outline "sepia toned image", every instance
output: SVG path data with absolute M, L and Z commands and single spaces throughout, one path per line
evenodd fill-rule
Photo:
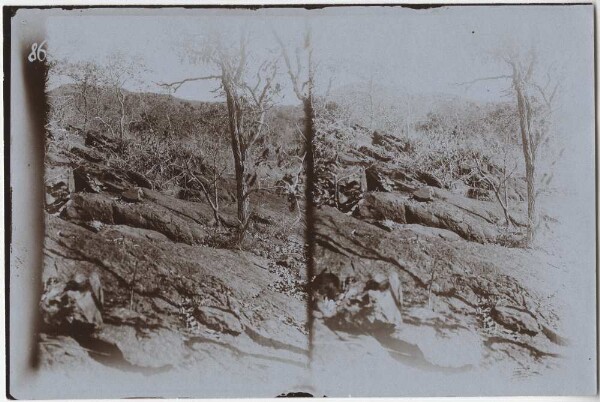
M 10 80 L 7 101 L 10 105 L 10 245 L 8 328 L 9 394 L 18 399 L 157 397 L 176 398 L 308 396 L 333 397 L 539 395 L 590 395 L 596 393 L 596 292 L 594 54 L 593 6 L 589 5 L 385 7 L 348 5 L 332 7 L 194 8 L 162 7 L 3 9 L 9 14 Z
M 312 286 L 314 325 L 313 374 L 328 396 L 342 389 L 353 395 L 513 395 L 571 393 L 588 366 L 590 386 L 595 382 L 594 222 L 592 37 L 584 7 L 502 7 L 498 6 L 419 11 L 397 10 L 397 15 L 349 16 L 345 22 L 356 27 L 361 20 L 381 29 L 338 38 L 349 58 L 344 67 L 353 74 L 350 82 L 339 80 L 327 95 L 314 97 L 320 104 L 315 113 L 315 277 Z M 587 357 L 580 355 L 588 344 Z

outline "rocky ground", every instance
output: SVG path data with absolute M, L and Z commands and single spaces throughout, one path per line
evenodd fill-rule
M 398 375 L 424 378 L 423 373 L 447 374 L 477 373 L 502 367 L 509 377 L 530 377 L 553 369 L 559 363 L 569 341 L 561 331 L 561 289 L 546 279 L 564 268 L 549 269 L 545 251 L 514 247 L 522 245 L 525 220 L 522 197 L 514 193 L 510 228 L 505 228 L 503 210 L 493 201 L 467 198 L 468 190 L 446 189 L 435 177 L 395 162 L 394 153 L 405 152 L 400 144 L 377 133 L 352 154 L 339 155 L 344 164 L 361 169 L 359 177 L 340 184 L 341 192 L 316 211 L 316 276 L 313 280 L 315 313 L 312 374 L 307 373 L 306 286 L 303 227 L 282 196 L 263 192 L 255 199 L 251 227 L 242 248 L 230 243 L 235 220 L 235 205 L 226 183 L 221 202 L 222 225 L 216 228 L 212 208 L 200 199 L 183 199 L 168 188 L 158 189 L 140 173 L 119 169 L 103 162 L 112 146 L 110 139 L 97 134 L 68 133 L 68 141 L 49 142 L 46 160 L 46 230 L 41 307 L 44 324 L 40 342 L 41 367 L 52 377 L 64 374 L 75 378 L 86 373 L 120 379 L 105 396 L 125 396 L 130 383 L 142 384 L 149 395 L 179 396 L 201 392 L 206 396 L 273 395 L 297 390 L 344 396 L 351 387 L 372 395 L 387 394 L 355 381 L 357 375 L 380 373 L 380 380 Z M 187 384 L 165 390 L 152 381 L 159 374 L 162 384 L 180 381 Z
M 559 365 L 570 341 L 562 333 L 560 320 L 566 289 L 552 276 L 565 278 L 566 268 L 549 265 L 548 252 L 542 249 L 527 249 L 514 247 L 522 244 L 526 219 L 523 203 L 515 193 L 511 215 L 511 226 L 507 229 L 502 210 L 494 201 L 469 198 L 459 192 L 445 189 L 435 178 L 395 163 L 375 134 L 371 144 L 362 147 L 360 157 L 346 157 L 349 165 L 363 167 L 352 188 L 363 189 L 344 197 L 345 208 L 322 206 L 316 214 L 317 269 L 315 353 L 318 357 L 314 367 L 323 388 L 335 392 L 324 379 L 331 379 L 340 387 L 358 395 L 376 395 L 418 394 L 422 383 L 442 373 L 453 374 L 458 382 L 461 375 L 468 375 L 471 381 L 483 372 L 502 369 L 502 378 L 508 379 L 532 377 L 549 372 Z M 358 388 L 354 379 L 366 375 L 375 378 L 370 388 Z M 348 367 L 347 373 L 341 375 L 333 368 Z M 481 389 L 474 394 L 491 392 L 482 382 Z M 437 379 L 442 385 L 449 380 L 442 377 Z
M 135 383 L 145 383 L 144 389 L 151 389 L 154 377 L 158 374 L 176 377 L 194 372 L 195 394 L 202 383 L 204 395 L 236 395 L 236 387 L 230 384 L 232 378 L 243 378 L 252 384 L 258 394 L 270 396 L 289 391 L 306 365 L 307 340 L 305 294 L 303 223 L 289 212 L 285 197 L 263 192 L 256 200 L 250 228 L 241 248 L 232 244 L 235 206 L 226 190 L 221 201 L 222 226 L 215 227 L 214 214 L 208 203 L 177 198 L 167 189 L 157 190 L 152 183 L 140 174 L 111 167 L 104 162 L 112 141 L 98 134 L 69 133 L 64 141 L 50 142 L 46 158 L 46 231 L 42 277 L 44 289 L 40 305 L 44 323 L 40 343 L 42 370 L 53 376 L 63 372 L 72 377 L 89 371 L 111 379 L 127 372 Z

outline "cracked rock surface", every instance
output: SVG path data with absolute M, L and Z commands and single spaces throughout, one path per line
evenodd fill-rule
M 254 210 L 253 225 L 248 235 L 251 246 L 244 250 L 229 246 L 220 239 L 229 236 L 235 224 L 235 204 L 222 199 L 221 226 L 215 228 L 213 211 L 208 204 L 177 198 L 167 191 L 153 190 L 151 185 L 142 175 L 104 165 L 102 148 L 91 140 L 77 145 L 74 153 L 51 143 L 46 160 L 47 200 L 45 220 L 44 264 L 41 276 L 45 289 L 39 301 L 44 322 L 39 340 L 41 367 L 50 378 L 64 374 L 71 378 L 83 378 L 68 389 L 58 390 L 57 397 L 80 395 L 89 376 L 124 380 L 114 382 L 115 397 L 132 382 L 146 384 L 145 389 L 156 387 L 155 376 L 175 384 L 187 375 L 188 394 L 198 394 L 200 386 L 205 396 L 239 396 L 253 387 L 256 395 L 273 396 L 290 389 L 305 371 L 307 356 L 305 280 L 301 279 L 304 263 L 302 225 L 291 226 L 295 216 L 289 216 L 285 198 L 268 193 Z M 276 233 L 276 223 L 287 229 Z

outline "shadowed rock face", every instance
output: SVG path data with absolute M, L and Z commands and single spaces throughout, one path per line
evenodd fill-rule
M 317 244 L 315 257 L 317 274 L 312 283 L 316 321 L 315 344 L 327 345 L 314 353 L 334 359 L 341 354 L 363 356 L 384 353 L 405 364 L 433 370 L 485 368 L 508 361 L 515 369 L 551 365 L 550 360 L 560 353 L 565 340 L 557 333 L 558 320 L 551 308 L 546 306 L 545 295 L 529 290 L 511 270 L 519 266 L 538 273 L 548 268 L 531 256 L 525 256 L 518 248 L 507 249 L 522 244 L 526 222 L 524 204 L 512 195 L 508 228 L 503 208 L 495 201 L 468 198 L 466 191 L 447 190 L 439 179 L 405 163 L 402 154 L 409 151 L 392 136 L 375 132 L 370 143 L 339 153 L 336 160 L 341 172 L 360 172 L 343 183 L 332 183 L 327 169 L 319 176 L 318 189 L 330 195 L 337 191 L 337 203 L 322 202 L 317 214 L 315 239 Z M 402 303 L 390 303 L 392 293 L 386 289 L 370 289 L 368 283 L 383 283 L 394 275 L 398 275 Z M 335 344 L 336 356 L 328 354 Z M 522 180 L 511 186 L 518 188 Z
M 434 365 L 457 367 L 457 362 L 466 361 L 465 365 L 480 366 L 505 357 L 501 351 L 505 347 L 510 349 L 511 358 L 522 363 L 529 363 L 543 356 L 557 356 L 560 352 L 561 337 L 555 331 L 556 318 L 551 311 L 544 309 L 541 300 L 531 294 L 515 279 L 503 270 L 503 258 L 509 258 L 510 249 L 497 246 L 486 246 L 460 239 L 447 240 L 438 229 L 429 229 L 416 225 L 397 225 L 385 230 L 327 207 L 318 210 L 316 229 L 317 255 L 317 272 L 335 283 L 363 283 L 363 288 L 372 276 L 388 277 L 396 274 L 400 279 L 404 302 L 396 308 L 402 319 L 400 324 L 393 318 L 384 323 L 395 327 L 392 335 L 382 336 L 383 325 L 377 328 L 370 328 L 350 319 L 343 330 L 347 332 L 362 333 L 370 331 L 382 344 L 389 347 L 399 340 L 415 345 L 420 349 L 419 357 Z M 323 305 L 333 312 L 346 311 L 345 318 L 357 314 L 345 306 L 348 290 L 340 287 L 338 295 L 317 296 L 317 316 L 333 329 L 341 330 L 337 322 L 333 326 L 331 320 L 321 309 Z M 445 348 L 444 344 L 452 350 L 462 350 L 463 359 L 440 359 L 438 352 Z M 374 299 L 371 304 L 381 303 L 377 308 L 389 310 L 388 303 Z
M 214 248 L 214 213 L 207 203 L 182 200 L 151 188 L 146 179 L 131 172 L 103 167 L 96 150 L 82 146 L 77 148 L 77 174 L 73 174 L 73 162 L 53 154 L 47 159 L 52 177 L 48 184 L 44 277 L 47 286 L 41 302 L 47 318 L 43 341 L 59 347 L 42 347 L 44 363 L 50 366 L 70 355 L 56 352 L 77 345 L 91 351 L 77 354 L 77 360 L 98 362 L 104 366 L 149 374 L 196 365 L 207 367 L 223 364 L 225 374 L 234 365 L 244 372 L 266 363 L 280 371 L 304 366 L 307 348 L 306 298 L 302 276 L 289 274 L 299 266 L 296 254 L 303 251 L 303 238 L 295 249 L 276 231 L 263 240 L 268 250 Z M 495 202 L 471 200 L 444 189 L 436 178 L 394 165 L 378 148 L 368 151 L 369 157 L 388 161 L 364 172 L 365 176 L 342 185 L 338 200 L 345 208 L 322 207 L 316 214 L 316 278 L 311 278 L 316 308 L 315 339 L 332 336 L 342 351 L 373 352 L 354 347 L 358 338 L 368 345 L 404 364 L 430 369 L 465 369 L 488 366 L 501 359 L 529 365 L 560 354 L 565 341 L 557 332 L 557 316 L 543 304 L 542 296 L 526 289 L 504 265 L 516 256 L 511 250 L 493 243 L 504 243 L 505 236 L 519 238 L 518 230 L 507 235 L 502 229 L 504 215 Z M 266 193 L 254 207 L 253 220 L 266 229 L 290 216 L 286 204 Z M 220 211 L 224 232 L 236 225 L 235 205 L 223 203 Z M 517 204 L 511 212 L 513 227 L 524 226 L 524 215 Z M 380 137 L 371 146 L 391 148 L 390 138 Z M 54 314 L 61 303 L 69 306 L 67 315 Z M 537 264 L 532 257 L 521 264 Z M 314 355 L 328 356 L 317 348 Z
M 226 334 L 235 335 L 243 334 L 246 328 L 250 328 L 256 333 L 263 333 L 262 338 L 273 340 L 294 350 L 303 350 L 305 343 L 302 324 L 305 309 L 301 300 L 268 290 L 268 285 L 276 280 L 268 269 L 268 261 L 250 253 L 193 246 L 162 239 L 158 240 L 147 237 L 146 230 L 136 234 L 134 229 L 126 231 L 105 230 L 96 233 L 53 216 L 48 216 L 45 250 L 46 280 L 63 281 L 76 273 L 87 272 L 99 276 L 103 289 L 105 302 L 102 311 L 105 324 L 92 337 L 101 337 L 103 341 L 117 345 L 125 357 L 139 349 L 136 338 L 129 338 L 123 331 L 130 327 L 154 337 L 173 332 L 181 332 L 180 336 L 202 327 Z M 269 321 L 276 317 L 286 317 L 275 331 Z
M 104 166 L 101 158 L 103 149 L 112 147 L 110 137 L 77 145 L 76 160 L 53 145 L 46 161 L 49 179 L 42 279 L 46 287 L 40 303 L 44 324 L 40 347 L 43 367 L 69 369 L 73 363 L 101 370 L 116 370 L 150 375 L 172 370 L 195 370 L 216 375 L 221 369 L 223 378 L 245 375 L 267 383 L 269 372 L 290 373 L 291 378 L 304 368 L 307 354 L 305 291 L 298 271 L 303 263 L 303 241 L 295 238 L 302 229 L 274 234 L 274 226 L 289 218 L 285 199 L 271 195 L 254 209 L 253 221 L 272 243 L 268 254 L 261 243 L 247 251 L 214 247 L 215 237 L 230 233 L 236 224 L 234 203 L 222 201 L 220 212 L 222 225 L 216 228 L 213 211 L 207 203 L 186 201 L 152 189 L 146 178 L 138 174 Z M 286 265 L 276 265 L 278 260 L 286 260 Z
M 209 221 L 210 217 L 202 214 L 188 205 L 187 209 L 181 207 L 175 210 L 179 213 L 172 213 L 170 208 L 153 202 L 145 202 L 132 203 L 103 194 L 76 193 L 67 204 L 61 215 L 69 220 L 82 222 L 97 221 L 111 225 L 115 224 L 156 231 L 163 234 L 173 241 L 189 244 L 203 243 L 208 235 L 206 228 L 202 225 Z
M 402 289 L 398 275 L 394 272 L 387 277 L 383 275 L 349 276 L 341 283 L 337 275 L 327 272 L 322 272 L 312 281 L 312 297 L 316 299 L 316 307 L 315 316 L 323 319 L 330 327 L 345 330 L 365 332 L 374 331 L 390 332 L 402 326 L 401 306 L 403 302 L 402 297 Z
M 429 187 L 423 187 L 410 194 L 387 192 L 367 192 L 359 203 L 356 213 L 357 217 L 365 219 L 388 220 L 403 224 L 413 224 L 450 230 L 456 233 L 465 239 L 482 243 L 498 243 L 503 235 L 502 227 L 505 221 L 502 210 L 498 204 L 488 201 L 479 201 L 458 196 L 446 190 Z M 513 224 L 522 228 L 525 224 L 525 218 L 519 210 L 512 213 Z M 518 242 L 523 235 L 517 232 L 511 235 L 513 242 Z

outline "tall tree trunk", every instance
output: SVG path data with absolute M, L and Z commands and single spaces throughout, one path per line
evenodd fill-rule
M 239 241 L 243 239 L 244 234 L 249 218 L 249 199 L 247 196 L 248 188 L 245 176 L 247 171 L 246 154 L 246 150 L 242 141 L 239 123 L 240 111 L 240 106 L 232 89 L 224 80 L 223 84 L 227 100 L 229 129 L 231 137 L 231 145 L 233 154 L 236 180 L 237 215 L 240 225 L 240 234 Z
M 522 90 L 520 78 L 515 72 L 513 80 L 514 85 L 517 96 L 517 103 L 524 158 L 525 160 L 526 176 L 527 190 L 528 214 L 527 237 L 526 239 L 528 247 L 532 245 L 535 239 L 536 219 L 536 211 L 535 172 L 535 160 L 532 149 L 532 145 L 530 140 L 529 131 L 530 117 L 526 105 L 526 100 Z
M 248 187 L 245 179 L 246 173 L 246 167 L 243 161 L 239 162 L 235 161 L 236 183 L 237 211 L 238 220 L 239 219 L 242 231 L 244 230 L 248 222 L 249 216 L 249 197 L 246 196 L 248 192 Z
M 527 184 L 528 206 L 528 221 L 527 240 L 527 244 L 531 246 L 535 240 L 536 228 L 537 224 L 536 205 L 535 175 L 535 167 L 531 160 L 528 162 L 526 162 L 526 180 Z

